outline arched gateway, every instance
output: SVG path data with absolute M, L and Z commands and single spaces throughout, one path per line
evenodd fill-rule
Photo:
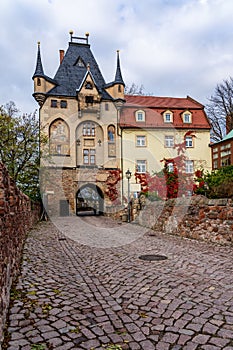
M 94 184 L 86 184 L 81 187 L 78 191 L 76 195 L 76 215 L 81 215 L 85 213 L 96 215 L 100 215 L 103 214 L 104 204 L 104 197 L 102 192 L 99 187 Z

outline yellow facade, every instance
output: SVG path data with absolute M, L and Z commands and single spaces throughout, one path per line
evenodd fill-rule
M 163 164 L 160 160 L 174 158 L 178 156 L 178 148 L 170 147 L 165 147 L 165 136 L 174 136 L 175 145 L 184 142 L 184 135 L 188 130 L 162 129 L 153 129 L 124 129 L 122 133 L 123 143 L 122 155 L 123 159 L 123 167 L 125 170 L 129 169 L 133 172 L 136 172 L 137 162 L 141 160 L 146 160 L 146 171 L 152 174 L 163 169 Z M 210 136 L 209 130 L 194 130 L 193 133 L 195 136 L 193 139 L 193 147 L 186 147 L 183 151 L 184 156 L 188 159 L 194 161 L 194 170 L 202 168 L 206 170 L 211 170 L 211 153 L 209 148 Z M 137 136 L 145 136 L 145 146 L 137 146 Z

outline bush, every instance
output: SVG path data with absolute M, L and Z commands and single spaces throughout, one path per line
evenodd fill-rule
M 201 170 L 199 170 L 195 173 L 196 177 L 195 180 L 197 184 L 194 189 L 194 194 L 203 194 L 210 198 L 233 198 L 233 166 L 226 166 L 214 171 L 205 173 Z

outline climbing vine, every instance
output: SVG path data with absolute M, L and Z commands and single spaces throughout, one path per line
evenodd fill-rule
M 106 186 L 105 193 L 109 198 L 112 202 L 117 200 L 118 198 L 118 193 L 117 184 L 121 179 L 121 171 L 120 169 L 117 169 L 113 170 L 109 170 L 108 172 L 108 176 L 106 182 Z
M 178 196 L 187 195 L 188 192 L 192 193 L 193 189 L 193 174 L 186 174 L 185 169 L 185 162 L 187 158 L 184 153 L 186 148 L 186 136 L 196 137 L 191 130 L 185 133 L 183 142 L 175 144 L 174 147 L 177 151 L 177 156 L 173 158 L 164 158 L 160 161 L 164 164 L 162 171 L 159 172 L 152 175 L 148 173 L 140 173 L 136 172 L 135 175 L 136 181 L 140 183 L 141 185 L 142 192 L 151 197 L 153 193 L 155 197 L 166 199 L 177 198 Z

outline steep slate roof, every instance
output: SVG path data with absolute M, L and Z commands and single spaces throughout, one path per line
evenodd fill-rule
M 37 59 L 35 72 L 33 76 L 33 78 L 36 77 L 40 77 L 44 76 L 44 72 L 41 58 L 40 48 L 40 44 L 38 41 L 38 46 Z
M 125 85 L 123 80 L 120 66 L 119 49 L 117 52 L 117 65 L 115 77 L 115 83 L 117 83 Z
M 116 84 L 121 84 L 125 86 L 124 79 L 123 81 L 121 70 L 120 63 L 119 50 L 117 50 L 117 64 L 115 76 L 115 80 L 111 82 L 106 84 L 105 87 L 110 87 Z
M 56 85 L 57 84 L 56 81 L 45 75 L 44 72 L 41 58 L 40 47 L 40 42 L 38 42 L 38 50 L 37 55 L 36 68 L 34 74 L 32 78 L 33 79 L 37 77 L 43 78 L 48 81 Z
M 153 96 L 131 95 L 125 95 L 126 102 L 121 111 L 120 122 L 120 126 L 123 128 L 155 128 L 153 127 L 162 128 L 173 128 L 171 127 L 182 129 L 210 129 L 210 125 L 204 110 L 204 106 L 196 101 L 189 97 L 185 98 L 157 97 Z M 135 116 L 135 112 L 140 109 L 146 112 L 145 122 L 136 122 Z M 173 114 L 173 123 L 164 123 L 163 114 L 168 108 Z M 184 123 L 182 119 L 182 113 L 188 109 L 192 114 L 192 123 Z
M 81 43 L 70 42 L 68 49 L 53 79 L 57 82 L 57 86 L 48 92 L 47 95 L 54 95 L 76 97 L 76 91 L 80 86 L 86 74 L 87 70 L 87 65 L 90 64 L 90 71 L 94 79 L 99 92 L 102 92 L 103 98 L 110 99 L 110 96 L 103 89 L 105 85 L 105 82 L 97 63 L 90 49 L 90 45 Z M 84 66 L 77 65 L 79 59 L 84 63 Z

